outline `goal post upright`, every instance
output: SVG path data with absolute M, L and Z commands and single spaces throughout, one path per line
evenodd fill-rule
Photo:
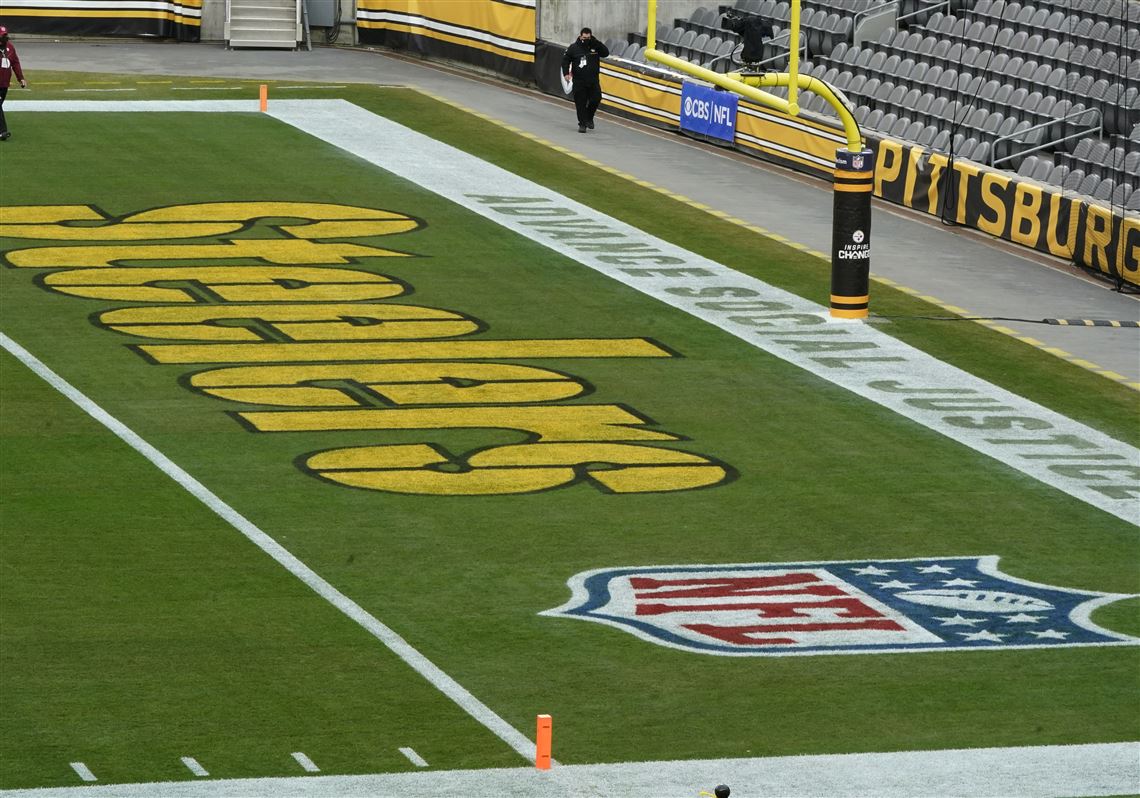
M 858 124 L 845 102 L 830 85 L 816 78 L 799 74 L 799 41 L 801 1 L 790 0 L 789 73 L 744 74 L 738 72 L 721 74 L 681 59 L 657 49 L 656 32 L 657 0 L 647 0 L 648 7 L 646 60 L 663 65 L 792 116 L 799 115 L 798 90 L 806 90 L 822 96 L 836 111 L 843 126 L 848 145 L 836 151 L 835 171 L 830 315 L 834 318 L 861 319 L 869 314 L 870 224 L 874 168 L 874 154 L 864 146 Z M 764 87 L 787 87 L 788 100 L 763 90 Z

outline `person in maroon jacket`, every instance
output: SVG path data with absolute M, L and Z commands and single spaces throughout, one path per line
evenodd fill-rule
M 8 130 L 3 110 L 3 105 L 14 73 L 21 87 L 28 88 L 15 47 L 9 40 L 9 33 L 6 27 L 0 25 L 0 140 L 6 140 L 10 138 L 11 134 Z

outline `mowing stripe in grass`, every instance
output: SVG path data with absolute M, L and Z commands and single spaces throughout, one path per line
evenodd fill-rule
M 98 405 L 4 333 L 0 333 L 0 345 L 46 382 L 143 456 L 323 598 L 366 630 L 430 683 L 524 758 L 533 761 L 535 750 L 534 744 L 396 633 L 334 587 L 268 535 L 223 501 L 183 469 Z

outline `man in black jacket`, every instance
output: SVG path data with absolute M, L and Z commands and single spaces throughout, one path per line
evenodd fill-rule
M 594 128 L 594 116 L 602 98 L 599 76 L 600 68 L 600 59 L 609 56 L 609 50 L 603 42 L 593 39 L 591 28 L 583 28 L 577 40 L 565 50 L 561 63 L 563 75 L 568 79 L 573 78 L 573 94 L 577 111 L 578 125 L 578 132 L 582 133 Z

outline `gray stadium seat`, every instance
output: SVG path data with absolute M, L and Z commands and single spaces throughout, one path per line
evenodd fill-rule
M 691 30 L 686 30 L 683 34 L 675 46 L 675 54 L 679 57 L 685 59 L 690 59 L 692 52 L 692 46 L 696 38 L 696 33 Z
M 1092 174 L 1087 174 L 1084 178 L 1076 190 L 1079 193 L 1091 196 L 1101 181 L 1100 177 Z
M 1032 177 L 1040 182 L 1050 182 L 1050 178 L 1054 169 L 1052 161 L 1046 158 L 1039 158 L 1037 168 Z
M 1077 191 L 1084 181 L 1086 176 L 1083 170 L 1079 169 L 1071 169 L 1062 182 L 1062 188 L 1066 190 Z
M 709 42 L 712 37 L 707 33 L 701 32 L 703 33 L 698 33 L 691 46 L 691 50 L 694 54 L 706 52 Z
M 945 120 L 945 110 L 949 102 L 946 97 L 937 96 L 932 101 L 928 113 L 928 118 L 932 124 L 936 124 L 935 120 Z
M 1116 187 L 1115 181 L 1111 178 L 1105 178 L 1097 186 L 1092 195 L 1094 199 L 1105 201 L 1109 201 Z
M 923 93 L 917 88 L 913 88 L 908 90 L 899 102 L 900 106 L 910 111 L 916 110 L 919 101 Z
M 1125 175 L 1131 176 L 1137 189 L 1140 190 L 1140 150 L 1136 150 L 1131 152 L 1126 153 L 1123 169 Z

